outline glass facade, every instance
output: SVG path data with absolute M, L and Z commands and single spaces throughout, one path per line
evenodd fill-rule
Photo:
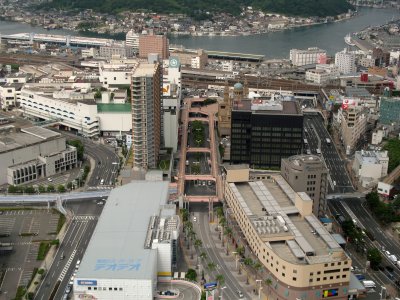
M 281 164 L 281 159 L 297 154 L 301 154 L 302 148 L 303 117 L 301 114 L 291 115 L 260 113 L 253 113 L 249 111 L 232 111 L 231 149 L 231 163 L 236 164 L 244 163 L 249 164 L 251 168 L 275 168 L 279 169 Z

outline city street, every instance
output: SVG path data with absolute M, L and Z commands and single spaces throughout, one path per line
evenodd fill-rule
M 98 218 L 101 213 L 103 206 L 96 203 L 101 198 L 90 201 L 87 201 L 83 203 L 68 203 L 64 206 L 73 212 L 73 217 L 64 238 L 57 251 L 53 261 L 50 266 L 45 266 L 49 269 L 46 276 L 41 285 L 34 299 L 43 300 L 48 299 L 49 295 L 56 289 L 57 289 L 54 299 L 62 299 L 64 292 L 73 272 L 74 272 L 77 261 L 82 259 L 83 255 L 90 240 L 92 234 L 96 226 Z M 60 282 L 57 288 L 57 282 Z
M 366 245 L 366 249 L 375 248 L 379 249 L 383 258 L 381 265 L 383 269 L 375 271 L 371 269 L 368 269 L 369 276 L 379 285 L 391 285 L 394 291 L 396 288 L 395 281 L 400 279 L 400 270 L 388 257 L 384 252 L 382 246 L 384 247 L 385 251 L 388 251 L 398 257 L 400 256 L 400 245 L 393 238 L 389 236 L 373 218 L 364 206 L 361 199 L 355 198 L 344 198 L 340 199 L 333 199 L 329 200 L 328 204 L 333 215 L 339 214 L 343 216 L 347 219 L 351 219 L 358 226 L 368 233 L 373 240 L 372 240 L 366 236 L 364 238 Z M 359 269 L 364 270 L 366 261 L 365 254 L 363 255 L 362 260 L 349 251 L 348 252 L 353 260 L 353 266 L 357 266 Z M 389 272 L 386 267 L 392 267 L 393 272 Z
M 304 115 L 305 140 L 307 139 L 312 154 L 317 154 L 317 149 L 320 149 L 324 160 L 326 164 L 331 178 L 329 186 L 329 191 L 332 193 L 350 193 L 355 192 L 345 166 L 345 162 L 340 157 L 332 139 L 325 127 L 322 116 L 319 114 L 308 114 L 310 113 Z M 330 139 L 331 143 L 327 144 L 326 139 Z

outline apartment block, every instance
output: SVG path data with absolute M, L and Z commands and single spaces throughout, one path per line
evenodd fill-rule
M 132 146 L 133 156 L 133 162 L 134 168 L 145 170 L 157 167 L 159 152 L 161 144 L 161 106 L 162 84 L 162 69 L 159 63 L 149 64 L 151 63 L 141 63 L 134 71 L 132 75 L 131 88 L 132 122 L 132 136 L 133 142 Z
M 340 118 L 341 126 L 340 128 L 341 138 L 345 147 L 347 155 L 353 152 L 362 137 L 363 138 L 365 136 L 367 123 L 367 118 L 362 107 L 352 106 L 348 106 L 348 109 L 340 109 L 339 112 L 341 113 Z
M 161 60 L 162 59 L 167 59 L 169 56 L 169 43 L 168 39 L 166 35 L 157 35 L 152 33 L 150 34 L 144 35 L 140 35 L 139 40 L 139 57 L 142 58 L 147 58 L 149 54 L 158 54 Z
M 321 55 L 325 55 L 326 57 L 326 50 L 324 50 L 314 47 L 305 50 L 297 49 L 291 49 L 290 52 L 290 60 L 294 66 L 300 66 L 312 64 L 317 64 L 318 60 Z

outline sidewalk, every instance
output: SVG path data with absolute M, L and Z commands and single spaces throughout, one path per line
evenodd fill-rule
M 236 267 L 235 255 L 231 253 L 236 250 L 230 242 L 228 244 L 228 256 L 226 253 L 226 241 L 223 248 L 222 246 L 222 242 L 219 238 L 219 231 L 216 231 L 217 224 L 213 223 L 208 223 L 211 232 L 212 244 L 211 246 L 216 250 L 221 259 L 230 271 L 230 272 L 240 285 L 242 291 L 247 293 L 250 297 L 250 299 L 258 299 L 258 294 L 259 283 L 256 282 L 256 276 L 253 270 L 243 265 L 241 267 L 241 272 L 240 276 Z M 206 281 L 215 280 L 214 275 L 210 276 L 210 273 L 218 273 L 218 268 L 211 272 L 209 270 L 207 266 L 209 259 L 203 260 L 199 257 L 198 262 L 201 268 L 196 269 L 197 257 L 203 250 L 200 246 L 198 254 L 192 245 L 188 250 L 183 237 L 180 241 L 183 258 L 188 267 L 197 270 L 198 276 L 198 280 L 201 281 L 201 271 L 204 270 L 205 277 Z M 260 299 L 267 300 L 265 283 L 263 286 Z M 249 284 L 246 284 L 247 277 L 247 273 L 249 273 Z M 191 254 L 193 251 L 193 259 L 191 259 Z M 263 279 L 262 274 L 258 279 Z M 238 261 L 238 268 L 240 263 Z M 256 294 L 253 292 L 256 291 Z

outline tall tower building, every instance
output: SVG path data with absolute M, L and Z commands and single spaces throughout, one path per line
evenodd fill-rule
M 158 35 L 151 33 L 152 34 L 144 35 L 140 35 L 139 40 L 139 57 L 142 58 L 146 58 L 147 60 L 148 54 L 158 54 L 161 60 L 162 59 L 168 59 L 169 55 L 169 43 L 168 39 L 166 35 Z
M 297 155 L 288 158 L 282 159 L 281 168 L 281 174 L 295 192 L 305 192 L 313 201 L 313 214 L 318 217 L 324 216 L 327 208 L 326 197 L 328 190 L 328 178 L 327 180 L 328 171 L 324 163 L 320 157 L 315 155 Z
M 162 78 L 161 67 L 159 63 L 149 64 L 151 63 L 141 63 L 134 71 L 132 75 L 131 88 L 132 118 L 132 136 L 133 142 L 132 146 L 133 156 L 133 165 L 135 169 L 142 169 L 146 170 L 150 168 L 156 168 L 158 160 L 161 143 L 161 100 Z

